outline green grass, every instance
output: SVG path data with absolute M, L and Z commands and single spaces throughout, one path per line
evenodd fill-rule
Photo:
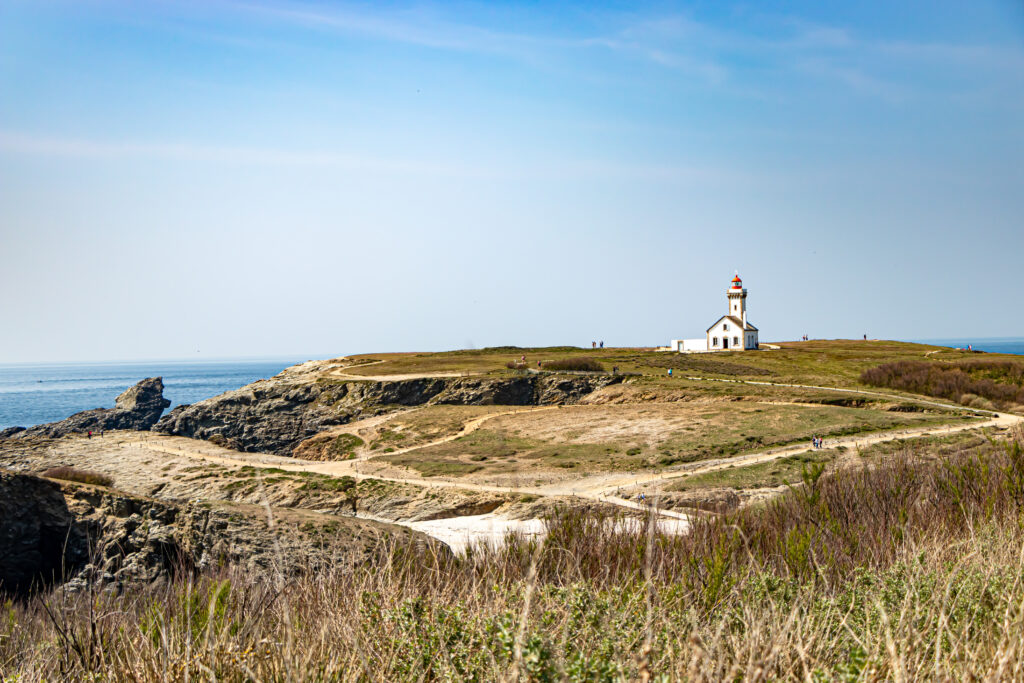
M 695 475 L 685 478 L 666 487 L 667 491 L 692 491 L 705 488 L 717 488 L 752 489 L 800 483 L 804 469 L 812 464 L 831 463 L 835 456 L 835 451 L 829 449 L 798 454 L 748 466 L 739 466 Z
M 356 449 L 364 445 L 364 441 L 356 435 L 345 433 L 339 435 L 333 440 L 330 448 L 334 456 L 340 459 L 345 459 L 354 457 Z
M 309 492 L 336 492 L 343 493 L 351 491 L 356 488 L 356 481 L 351 477 L 346 476 L 342 477 L 333 477 L 325 475 L 318 475 L 311 473 L 303 473 L 303 482 L 298 490 Z
M 677 354 L 646 349 L 624 348 L 596 349 L 569 347 L 527 348 L 508 347 L 433 353 L 372 354 L 372 358 L 384 363 L 348 370 L 353 374 L 363 373 L 374 375 L 451 372 L 507 375 L 513 373 L 505 367 L 511 361 L 519 361 L 525 354 L 527 367 L 536 367 L 537 360 L 546 363 L 590 359 L 608 368 L 616 365 L 620 371 L 662 378 L 666 367 L 673 367 L 678 374 L 849 387 L 864 387 L 859 378 L 862 371 L 885 363 L 906 360 L 928 359 L 942 361 L 977 357 L 945 347 L 889 341 L 822 340 L 807 342 L 785 342 L 779 350 L 721 352 L 714 354 Z M 986 359 L 1014 359 L 1002 354 L 985 354 Z
M 808 441 L 815 435 L 828 438 L 955 421 L 962 418 L 954 414 L 890 411 L 873 406 L 859 408 L 813 404 L 779 405 L 748 402 L 718 402 L 707 404 L 676 404 L 585 406 L 568 406 L 556 411 L 525 412 L 497 417 L 486 427 L 455 440 L 383 458 L 389 463 L 414 470 L 426 476 L 469 474 L 483 471 L 493 474 L 550 468 L 588 472 L 636 470 L 738 455 Z M 604 436 L 609 425 L 614 428 L 611 436 Z

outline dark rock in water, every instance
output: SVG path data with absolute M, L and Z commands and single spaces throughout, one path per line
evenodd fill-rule
M 16 438 L 34 436 L 59 437 L 69 433 L 108 430 L 148 430 L 158 421 L 165 408 L 170 405 L 170 401 L 164 398 L 162 377 L 144 379 L 118 396 L 113 409 L 100 408 L 77 413 L 61 421 L 28 428 L 10 428 L 0 433 L 0 438 Z
M 387 381 L 310 381 L 304 378 L 289 382 L 284 374 L 272 380 L 264 380 L 185 407 L 178 407 L 155 425 L 152 430 L 173 435 L 212 440 L 243 450 L 291 455 L 297 445 L 329 427 L 390 410 L 397 406 L 415 406 L 429 403 L 456 405 L 549 405 L 574 403 L 599 388 L 622 381 L 622 376 L 589 376 L 535 375 L 519 377 L 424 378 Z

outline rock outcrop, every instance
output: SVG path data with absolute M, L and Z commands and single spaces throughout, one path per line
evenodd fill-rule
M 167 434 L 214 440 L 239 450 L 290 455 L 295 446 L 329 427 L 390 410 L 397 406 L 413 406 L 431 403 L 457 405 L 546 405 L 575 403 L 597 389 L 623 381 L 621 376 L 571 376 L 538 374 L 519 377 L 428 378 L 388 381 L 281 380 L 281 376 L 272 380 L 262 380 L 237 390 L 184 407 L 177 408 L 158 422 L 152 429 Z
M 116 397 L 114 409 L 100 408 L 77 413 L 61 421 L 32 427 L 27 429 L 16 427 L 6 429 L 0 432 L 0 438 L 19 438 L 35 436 L 60 437 L 70 433 L 107 430 L 149 430 L 159 419 L 164 410 L 170 405 L 170 401 L 163 397 L 163 383 L 160 377 L 146 378 Z
M 66 574 L 73 574 L 86 564 L 89 556 L 87 536 L 71 512 L 59 485 L 36 477 L 0 472 L 0 575 L 0 591 L 11 593 L 24 593 L 36 586 L 46 586 L 63 579 Z
M 370 521 L 297 510 L 275 509 L 273 529 L 262 506 L 220 502 L 192 502 L 180 504 L 143 497 L 101 487 L 49 480 L 34 476 L 0 470 L 0 594 L 23 594 L 62 583 L 68 590 L 83 590 L 89 587 L 118 590 L 130 584 L 165 580 L 177 572 L 232 566 L 255 572 L 295 573 L 352 567 L 378 554 L 390 542 L 407 542 L 445 552 L 440 544 L 409 529 Z

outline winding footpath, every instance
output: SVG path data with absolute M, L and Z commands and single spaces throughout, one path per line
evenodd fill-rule
M 748 466 L 811 451 L 810 444 L 794 445 L 709 461 L 668 471 L 637 473 L 605 473 L 584 477 L 573 482 L 531 487 L 510 487 L 440 479 L 384 476 L 359 472 L 358 465 L 384 453 L 371 453 L 346 461 L 308 461 L 277 455 L 240 453 L 199 440 L 144 434 L 137 440 L 148 449 L 224 465 L 275 468 L 291 472 L 309 472 L 335 477 L 351 477 L 357 480 L 372 479 L 429 488 L 449 488 L 469 491 L 544 496 L 576 497 L 611 504 L 631 510 L 643 511 L 650 508 L 637 501 L 622 497 L 619 491 L 659 481 L 683 478 L 734 467 Z M 1024 416 L 972 409 L 973 413 L 989 415 L 989 419 L 949 425 L 910 428 L 828 439 L 828 447 L 862 448 L 886 441 L 936 436 L 991 427 L 1009 429 L 1024 422 Z M 903 400 L 929 406 L 962 411 L 962 406 L 930 400 L 863 390 L 758 381 L 686 377 L 691 380 L 809 389 Z M 558 405 L 534 408 L 522 408 L 484 415 L 467 421 L 460 431 L 430 442 L 390 451 L 387 455 L 402 454 L 454 441 L 479 429 L 490 420 L 509 415 L 555 409 Z M 330 372 L 333 376 L 363 379 L 403 379 L 427 377 L 456 376 L 448 374 L 359 376 L 342 373 L 346 366 Z M 658 510 L 659 515 L 680 520 L 689 520 L 691 516 L 668 510 Z M 383 418 L 371 418 L 374 426 L 382 424 L 403 411 Z M 370 426 L 369 420 L 345 426 L 350 434 L 357 425 Z M 357 367 L 385 362 L 375 361 Z

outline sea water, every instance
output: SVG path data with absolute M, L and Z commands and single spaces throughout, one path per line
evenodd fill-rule
M 69 364 L 61 363 L 0 365 L 0 429 L 11 426 L 28 426 L 61 420 L 76 412 L 100 407 L 112 408 L 118 395 L 144 378 L 159 376 L 163 378 L 165 398 L 171 400 L 171 408 L 181 404 L 190 404 L 274 375 L 286 368 L 307 359 L 277 359 L 273 360 L 175 361 L 156 362 Z
M 969 346 L 974 350 L 992 353 L 1015 354 L 1024 355 L 1024 338 L 970 338 L 923 340 L 915 340 L 922 343 L 955 348 L 965 348 Z

